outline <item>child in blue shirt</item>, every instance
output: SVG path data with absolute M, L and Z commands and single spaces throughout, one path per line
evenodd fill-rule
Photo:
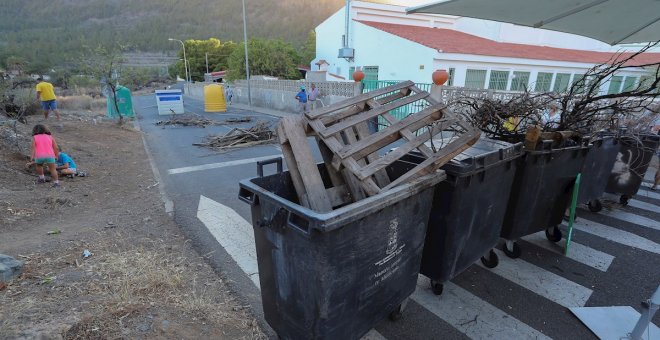
M 76 164 L 70 156 L 64 152 L 60 152 L 59 156 L 57 160 L 57 164 L 56 168 L 59 174 L 72 177 L 77 174 Z

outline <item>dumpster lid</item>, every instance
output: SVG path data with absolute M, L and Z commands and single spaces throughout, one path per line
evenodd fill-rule
M 455 157 L 449 162 L 441 168 L 446 171 L 452 173 L 462 173 L 471 172 L 484 169 L 505 161 L 510 161 L 522 155 L 523 149 L 523 143 L 517 143 L 514 144 L 502 141 L 481 137 L 476 143 Z M 436 138 L 431 142 L 426 143 L 427 147 L 431 147 L 448 143 L 455 136 L 442 136 L 445 138 Z

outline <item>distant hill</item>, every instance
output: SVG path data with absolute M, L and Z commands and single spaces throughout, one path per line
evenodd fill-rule
M 32 60 L 40 60 L 49 64 L 60 63 L 68 58 L 75 58 L 83 45 L 93 46 L 117 42 L 129 46 L 131 51 L 165 52 L 178 50 L 178 44 L 167 40 L 168 38 L 185 39 L 203 39 L 214 37 L 224 40 L 243 41 L 241 0 L 16 0 L 3 0 L 0 16 L 0 59 L 12 54 L 17 54 Z M 301 44 L 312 29 L 343 5 L 344 0 L 245 0 L 248 14 L 248 33 L 250 37 L 273 38 L 282 38 L 297 45 Z

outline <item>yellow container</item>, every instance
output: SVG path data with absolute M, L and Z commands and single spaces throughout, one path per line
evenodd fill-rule
M 205 112 L 227 112 L 227 107 L 224 92 L 224 87 L 218 84 L 212 84 L 204 86 L 204 94 Z

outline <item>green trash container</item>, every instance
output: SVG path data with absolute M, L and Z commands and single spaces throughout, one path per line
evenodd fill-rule
M 109 94 L 107 98 L 107 116 L 110 118 L 118 118 L 119 116 L 118 112 L 124 117 L 134 117 L 134 113 L 133 109 L 131 91 L 127 88 L 123 86 L 118 86 L 115 91 L 117 99 L 117 105 L 115 105 L 112 93 Z M 119 111 L 117 111 L 118 107 Z

